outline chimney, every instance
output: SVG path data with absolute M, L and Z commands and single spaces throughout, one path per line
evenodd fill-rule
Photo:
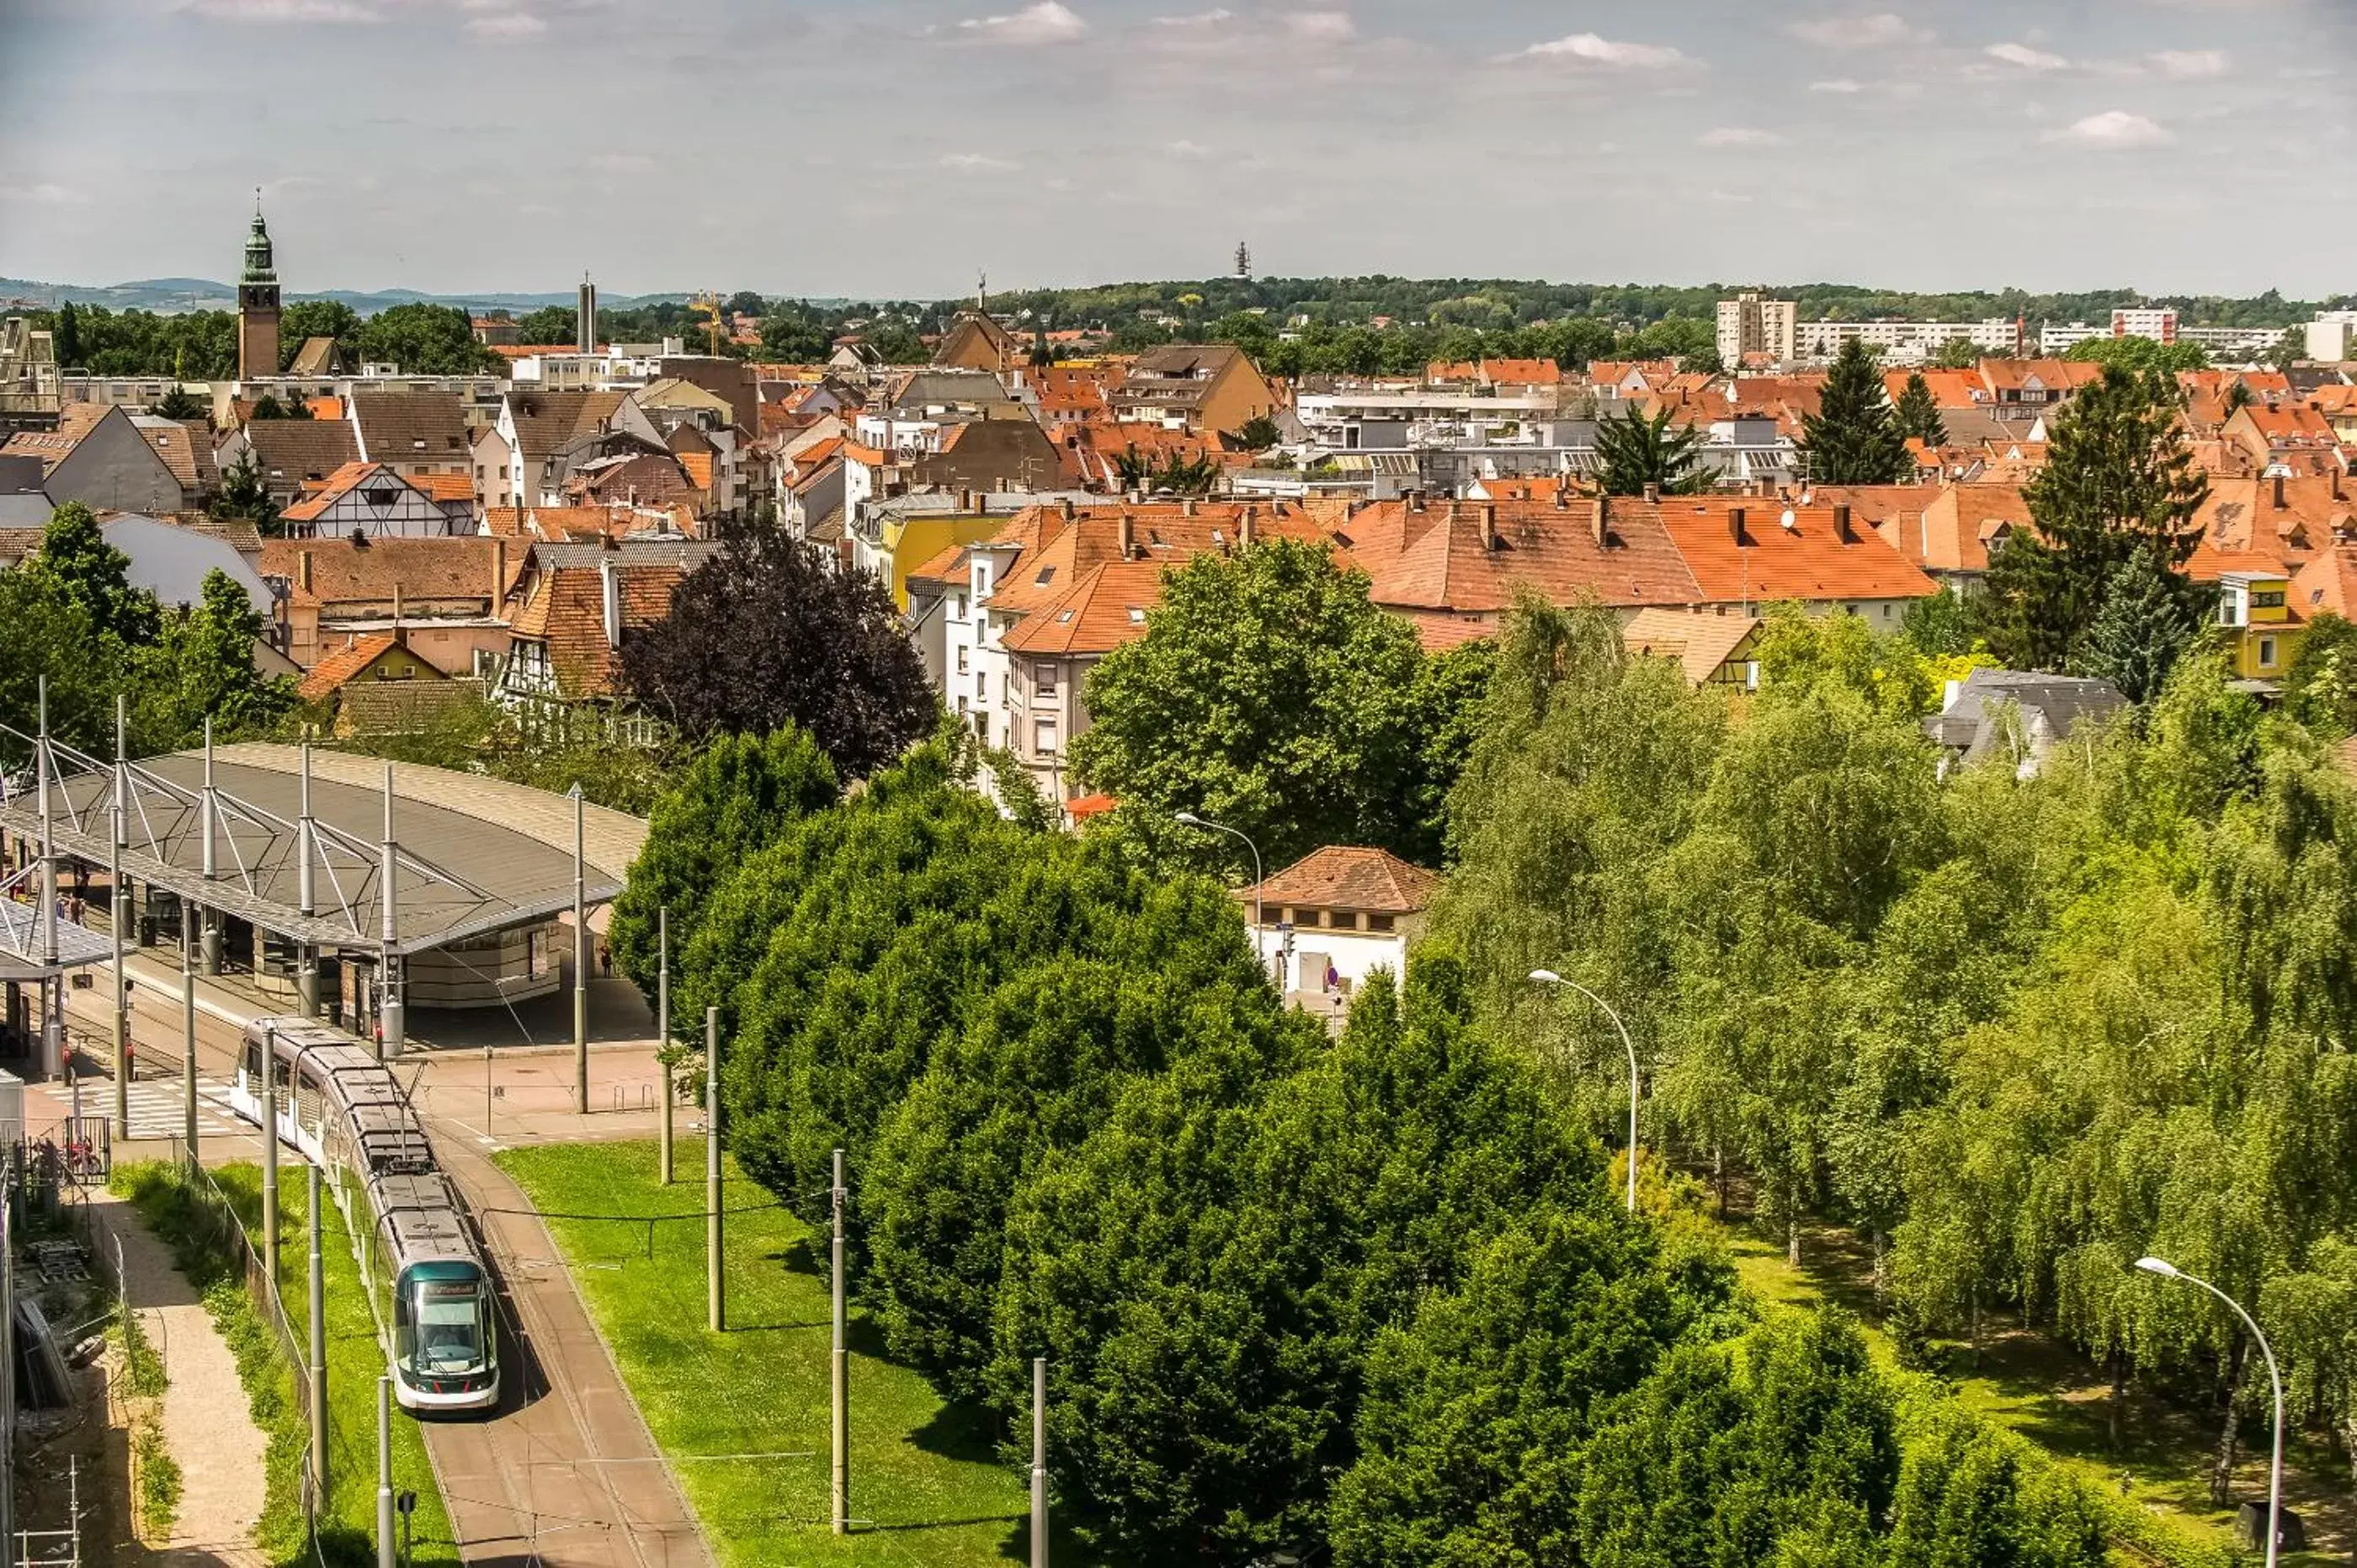
M 393 619 L 397 626 L 402 618 L 404 607 L 402 585 L 397 578 L 393 585 Z
M 1182 500 L 1182 515 L 1190 518 L 1197 515 L 1197 500 L 1189 496 Z
M 1739 507 L 1728 508 L 1727 518 L 1730 538 L 1737 546 L 1740 547 L 1749 543 L 1745 530 L 1746 509 Z
M 1452 496 L 1448 501 L 1446 510 L 1446 520 L 1451 522 L 1457 521 L 1459 512 L 1459 501 Z
M 1567 482 L 1559 482 L 1554 495 L 1554 503 L 1557 510 L 1569 510 L 1570 491 Z
M 2337 503 L 2343 499 L 2342 471 L 2337 464 L 2329 467 L 2331 499 Z
M 1835 503 L 1832 510 L 1835 533 L 1842 543 L 1848 544 L 1857 542 L 1857 537 L 1853 525 L 1851 505 L 1846 502 Z
M 2285 510 L 2287 506 L 2285 476 L 2277 474 L 2273 478 L 2273 506 L 2276 510 Z
M 311 590 L 313 578 L 313 553 L 307 549 L 298 552 L 297 558 L 296 582 L 298 588 L 307 593 Z
M 1407 511 L 1421 513 L 1424 510 L 1424 496 L 1421 489 L 1411 489 L 1405 493 Z
M 1071 498 L 1067 497 L 1060 501 L 1060 511 L 1062 519 L 1068 521 L 1073 520 L 1076 514 L 1075 503 Z
M 506 542 L 503 537 L 494 537 L 492 541 L 490 589 L 490 613 L 495 617 L 499 614 L 503 604 L 505 591 Z
M 1593 499 L 1591 505 L 1590 531 L 1593 542 L 1600 549 L 1606 546 L 1608 540 L 1608 499 L 1600 494 Z
M 621 580 L 615 568 L 617 564 L 609 558 L 600 558 L 599 568 L 601 577 L 603 627 L 608 649 L 619 649 L 622 627 Z
M 1125 561 L 1132 557 L 1135 549 L 1134 524 L 1129 511 L 1125 506 L 1119 514 L 1117 538 L 1119 558 Z
M 1658 505 L 1661 498 L 1661 490 L 1658 483 L 1647 482 L 1642 489 L 1643 500 L 1650 505 Z
M 1494 503 L 1485 502 L 1480 505 L 1479 511 L 1479 528 L 1480 541 L 1485 551 L 1495 551 L 1498 547 L 1498 537 L 1496 522 L 1496 507 Z
M 1254 543 L 1257 511 L 1257 505 L 1247 503 L 1242 507 L 1239 519 L 1239 545 L 1248 548 Z
M 959 491 L 959 510 L 961 513 L 971 513 L 974 510 L 974 492 L 971 489 L 962 488 Z

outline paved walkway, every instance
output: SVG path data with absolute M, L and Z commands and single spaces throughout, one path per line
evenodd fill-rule
M 234 1360 L 195 1291 L 173 1263 L 168 1249 L 155 1238 L 129 1204 L 103 1191 L 94 1194 L 92 1214 L 102 1230 L 120 1243 L 130 1302 L 168 1376 L 160 1415 L 167 1445 L 182 1470 L 183 1487 L 174 1536 L 152 1560 L 171 1568 L 205 1568 L 209 1565 L 261 1568 L 267 1560 L 251 1543 L 264 1505 L 265 1438 L 252 1419 L 249 1399 L 238 1379 Z

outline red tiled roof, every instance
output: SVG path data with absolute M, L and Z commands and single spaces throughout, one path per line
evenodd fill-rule
M 305 497 L 285 510 L 283 516 L 287 521 L 305 522 L 316 521 L 336 501 L 368 481 L 375 480 L 414 489 L 431 496 L 421 476 L 414 478 L 400 475 L 389 464 L 365 461 L 346 462 L 315 489 L 307 486 Z M 463 495 L 473 496 L 471 478 L 452 475 L 463 488 Z
M 1003 634 L 1003 646 L 1014 653 L 1100 655 L 1145 635 L 1147 613 L 1159 602 L 1163 564 L 1157 561 L 1132 561 L 1104 563 L 1087 574 L 1064 593 L 1028 615 Z
M 608 643 L 605 625 L 604 565 L 550 567 L 534 573 L 513 623 L 514 636 L 544 641 L 560 693 L 569 697 L 614 695 L 618 691 L 619 650 Z M 678 564 L 613 564 L 610 568 L 619 579 L 623 633 L 653 625 L 668 615 L 673 594 L 687 574 Z
M 1831 506 L 1786 507 L 1773 499 L 1664 498 L 1659 515 L 1699 586 L 1701 602 L 1847 601 L 1929 597 L 1939 586 L 1878 534 L 1854 525 L 1850 542 L 1838 537 Z M 1731 517 L 1738 510 L 1744 512 L 1743 544 L 1736 542 Z M 1793 525 L 1782 526 L 1781 517 L 1790 514 Z
M 394 647 L 399 639 L 392 631 L 346 639 L 345 644 L 321 656 L 300 682 L 298 693 L 305 701 L 318 701 L 366 669 L 375 659 Z
M 1373 602 L 1391 609 L 1497 613 L 1509 607 L 1519 589 L 1527 586 L 1557 605 L 1587 595 L 1609 606 L 1695 603 L 1704 596 L 1653 508 L 1633 499 L 1613 498 L 1607 505 L 1607 542 L 1599 546 L 1594 539 L 1594 500 L 1585 498 L 1561 508 L 1550 501 L 1426 502 L 1419 511 L 1405 501 L 1378 502 L 1361 510 L 1336 530 L 1333 536 L 1352 562 L 1369 574 Z M 1483 510 L 1494 512 L 1494 545 L 1482 537 Z
M 1318 849 L 1254 886 L 1236 889 L 1234 895 L 1241 902 L 1351 910 L 1396 915 L 1415 914 L 1429 907 L 1443 883 L 1439 875 L 1378 848 L 1334 845 Z
M 1622 628 L 1623 644 L 1631 653 L 1666 658 L 1677 661 L 1690 682 L 1698 685 L 1706 682 L 1760 623 L 1757 616 L 1651 607 L 1639 610 Z

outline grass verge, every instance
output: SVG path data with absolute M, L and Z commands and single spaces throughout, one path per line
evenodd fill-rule
M 216 1240 L 203 1208 L 172 1167 L 155 1164 L 117 1168 L 113 1183 L 173 1251 L 183 1273 L 201 1291 L 209 1313 L 232 1353 L 255 1422 L 267 1438 L 264 1503 L 256 1544 L 273 1563 L 290 1565 L 310 1561 L 301 1506 L 302 1464 L 308 1438 L 305 1402 L 278 1337 L 253 1305 L 230 1251 Z M 375 1501 L 375 1380 L 384 1365 L 350 1239 L 338 1209 L 326 1206 L 323 1257 L 329 1399 L 327 1501 L 320 1517 L 320 1552 L 331 1565 L 366 1568 L 376 1561 L 372 1544 Z M 460 1562 L 417 1424 L 396 1408 L 393 1426 L 394 1486 L 417 1492 L 410 1562 L 424 1568 Z M 280 1290 L 296 1321 L 304 1312 L 307 1218 L 300 1166 L 290 1164 L 280 1189 Z M 251 1233 L 259 1230 L 261 1172 L 242 1164 L 212 1174 Z
M 134 1423 L 131 1439 L 134 1466 L 136 1474 L 135 1502 L 141 1538 L 151 1544 L 161 1544 L 171 1537 L 182 1494 L 182 1472 L 168 1449 L 158 1417 L 151 1412 L 141 1414 Z
M 780 1209 L 730 1215 L 725 1251 L 730 1331 L 707 1333 L 703 1225 L 693 1219 L 655 1224 L 557 1219 L 547 1222 L 659 1446 L 673 1461 L 715 1552 L 726 1565 L 827 1563 L 1000 1566 L 1027 1549 L 1027 1483 L 1001 1463 L 971 1414 L 946 1404 L 919 1373 L 888 1361 L 858 1314 L 851 1321 L 852 1512 L 860 1528 L 838 1539 L 827 1528 L 830 1296 L 808 1227 Z M 529 1146 L 496 1157 L 544 1213 L 701 1216 L 701 1181 L 659 1185 L 653 1143 Z M 730 1165 L 729 1203 L 752 1204 L 765 1197 Z M 1081 1562 L 1060 1538 L 1057 1561 Z
M 2093 1364 L 2047 1335 L 1992 1316 L 1976 1352 L 1962 1342 L 1942 1341 L 1942 1380 L 1965 1409 L 2013 1434 L 2084 1481 L 2104 1508 L 2114 1536 L 2134 1560 L 2185 1568 L 2222 1568 L 2235 1561 L 2233 1510 L 2212 1508 L 2206 1487 L 2216 1428 L 2148 1392 L 2134 1389 L 2119 1412 L 2115 1441 L 2107 1384 Z M 1783 1244 L 1732 1223 L 1725 1231 L 1741 1281 L 1753 1298 L 1770 1306 L 1805 1307 L 1834 1302 L 1860 1317 L 1878 1359 L 1895 1367 L 1898 1358 L 1873 1294 L 1871 1256 L 1848 1234 L 1827 1227 L 1804 1232 L 1802 1264 L 1790 1264 Z M 2343 1483 L 2347 1467 L 2321 1445 L 2287 1434 L 2284 1503 L 2303 1515 L 2312 1547 L 2346 1543 L 2357 1528 L 2357 1511 Z M 2263 1442 L 2246 1445 L 2237 1481 L 2238 1496 L 2266 1498 L 2266 1457 Z M 2346 1560 L 2324 1550 L 2284 1554 L 2284 1568 L 2322 1568 Z

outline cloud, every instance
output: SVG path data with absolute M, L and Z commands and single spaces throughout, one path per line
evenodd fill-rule
M 522 13 L 500 13 L 472 17 L 466 24 L 467 31 L 479 36 L 492 38 L 522 38 L 539 35 L 547 32 L 547 24 L 539 17 Z
M 40 205 L 72 206 L 88 205 L 91 198 L 85 192 L 52 183 L 26 184 L 0 184 L 0 202 L 17 202 Z
M 1284 18 L 1286 30 L 1298 39 L 1315 42 L 1344 42 L 1356 35 L 1356 26 L 1351 16 L 1343 11 L 1318 10 L 1292 14 Z
M 1746 127 L 1716 127 L 1702 134 L 1695 139 L 1698 145 L 1719 148 L 1738 147 L 1760 147 L 1780 145 L 1782 138 L 1769 131 Z
M 2066 69 L 2070 62 L 2062 57 L 2037 49 L 2027 45 L 2014 42 L 2005 42 L 1986 47 L 1983 52 L 1986 57 L 2027 70 L 2042 72 Z
M 2049 134 L 2045 140 L 2109 150 L 2142 148 L 2162 145 L 2173 139 L 2169 130 L 2147 117 L 2116 109 L 2084 117 L 2065 128 Z
M 374 8 L 353 0 L 194 0 L 193 9 L 199 14 L 221 21 L 251 24 L 320 23 L 341 24 L 370 24 L 382 19 Z
M 1531 45 L 1522 51 L 1520 58 L 1570 60 L 1618 69 L 1662 70 L 1689 63 L 1689 58 L 1674 48 L 1607 39 L 1590 31 Z
M 1805 42 L 1830 48 L 1851 48 L 1886 46 L 1910 41 L 1919 36 L 1915 28 L 1896 14 L 1887 12 L 1857 16 L 1825 17 L 1792 23 L 1786 30 Z
M 1087 23 L 1058 0 L 1041 0 L 1036 4 L 1008 14 L 967 19 L 957 24 L 961 31 L 973 38 L 992 42 L 1017 45 L 1064 43 L 1076 40 L 1087 32 Z
M 587 161 L 587 166 L 594 171 L 608 174 L 630 174 L 649 172 L 656 167 L 655 160 L 651 156 L 630 153 L 608 153 L 591 156 Z
M 1224 8 L 1214 8 L 1202 12 L 1182 15 L 1157 16 L 1150 18 L 1151 25 L 1166 28 L 1192 29 L 1214 27 L 1233 18 L 1233 13 Z
M 1017 162 L 987 155 L 973 153 L 961 153 L 943 156 L 940 161 L 942 166 L 950 168 L 977 172 L 1013 172 L 1022 167 Z
M 1864 91 L 1863 84 L 1855 80 L 1844 78 L 1813 81 L 1809 84 L 1808 91 L 1835 94 L 1855 94 Z
M 2229 69 L 2230 59 L 2226 51 L 2217 49 L 2168 50 L 2157 52 L 2150 57 L 2154 64 L 2166 77 L 2181 80 L 2196 80 L 2222 76 Z

